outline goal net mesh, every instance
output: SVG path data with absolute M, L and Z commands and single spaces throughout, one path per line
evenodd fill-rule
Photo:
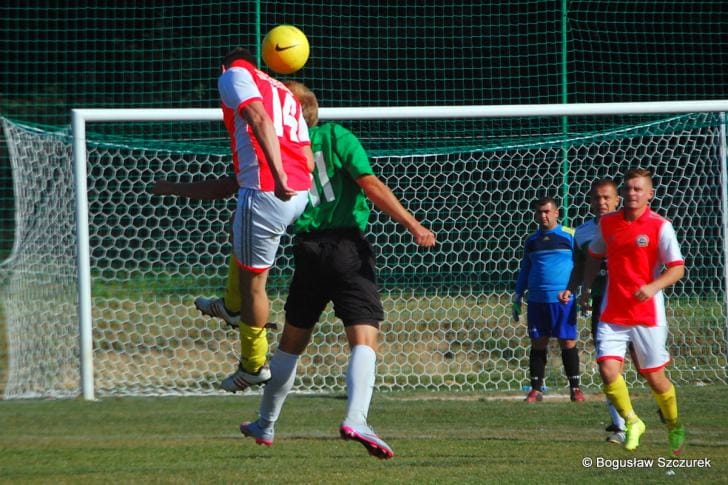
M 382 391 L 449 390 L 455 391 L 518 390 L 528 383 L 528 353 L 530 345 L 525 324 L 511 321 L 510 300 L 525 237 L 535 230 L 531 202 L 539 196 L 552 195 L 561 201 L 571 227 L 589 218 L 587 194 L 591 181 L 603 177 L 619 178 L 628 167 L 640 166 L 654 171 L 657 191 L 652 207 L 673 221 L 687 264 L 687 277 L 665 292 L 668 300 L 670 375 L 677 384 L 726 382 L 725 246 L 720 117 L 710 114 L 693 114 L 627 124 L 615 119 L 608 129 L 568 135 L 529 133 L 527 137 L 421 144 L 417 150 L 396 149 L 396 140 L 365 139 L 365 146 L 387 146 L 386 150 L 369 149 L 374 170 L 414 214 L 437 233 L 439 243 L 433 251 L 416 248 L 407 232 L 375 209 L 367 236 L 374 245 L 386 318 L 383 322 L 376 385 Z M 236 368 L 238 333 L 194 310 L 196 296 L 223 296 L 230 247 L 227 229 L 235 201 L 199 201 L 150 195 L 149 187 L 156 178 L 190 181 L 228 173 L 230 152 L 221 139 L 212 143 L 135 140 L 88 134 L 88 170 L 89 229 L 91 258 L 94 380 L 96 395 L 219 395 L 218 382 Z M 71 138 L 68 131 L 2 119 L 13 171 L 16 225 L 13 251 L 0 270 L 3 309 L 7 324 L 9 365 L 5 398 L 79 396 L 79 338 L 75 213 Z M 296 392 L 344 392 L 348 350 L 340 323 L 327 308 L 299 365 Z M 292 271 L 290 236 L 286 236 L 268 284 L 272 307 L 271 320 L 283 326 L 283 305 Z M 579 343 L 584 388 L 600 386 L 588 318 L 579 317 Z M 554 390 L 567 387 L 556 343 L 551 346 L 545 384 Z M 376 130 L 377 120 L 345 123 L 356 133 L 409 132 L 414 121 L 392 122 L 402 129 Z M 632 366 L 626 367 L 629 382 L 640 385 Z M 269 331 L 272 351 L 279 333 Z

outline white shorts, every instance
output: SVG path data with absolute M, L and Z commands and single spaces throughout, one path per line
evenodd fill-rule
M 237 206 L 233 221 L 232 236 L 233 253 L 240 267 L 253 272 L 263 272 L 273 265 L 280 242 L 281 236 L 286 232 L 286 228 L 298 218 L 306 207 L 308 200 L 308 191 L 299 191 L 294 197 L 287 201 L 280 200 L 273 193 L 247 188 L 242 188 L 238 190 Z
M 616 360 L 623 361 L 629 343 L 632 343 L 638 362 L 635 363 L 641 373 L 646 373 L 658 371 L 666 366 L 672 360 L 666 347 L 668 326 L 620 325 L 607 323 L 599 321 L 597 329 L 597 361 L 610 360 Z

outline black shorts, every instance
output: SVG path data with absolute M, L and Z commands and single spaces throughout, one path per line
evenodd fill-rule
M 333 229 L 296 235 L 293 249 L 295 269 L 285 306 L 286 319 L 289 324 L 299 328 L 312 328 L 317 322 L 328 303 L 333 301 L 334 313 L 346 326 L 365 323 L 377 326 L 385 318 L 376 280 L 374 256 L 370 245 L 358 229 Z

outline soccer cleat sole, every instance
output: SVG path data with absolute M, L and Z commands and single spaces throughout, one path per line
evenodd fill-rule
M 221 383 L 219 386 L 219 388 L 227 392 L 234 394 L 237 392 L 243 392 L 250 388 L 255 386 L 259 386 L 263 387 L 271 380 L 269 379 L 258 383 L 248 383 L 247 381 L 239 382 L 235 382 L 235 387 L 225 385 Z
M 252 433 L 248 432 L 247 426 L 246 425 L 250 423 L 242 423 L 239 427 L 241 433 L 246 437 L 254 438 L 256 444 L 265 446 L 270 447 L 273 445 L 273 440 L 268 440 L 263 438 L 255 437 Z
M 256 374 L 249 374 L 243 371 L 241 367 L 233 374 L 224 379 L 220 384 L 220 388 L 233 394 L 239 391 L 241 392 L 253 386 L 258 385 L 262 386 L 271 380 L 270 370 L 267 364 Z
M 351 428 L 347 426 L 342 426 L 340 429 L 340 435 L 342 439 L 356 441 L 362 444 L 367 450 L 370 455 L 380 459 L 391 459 L 394 455 L 391 450 L 383 448 L 376 443 L 368 440 L 356 432 Z
M 211 299 L 197 298 L 194 302 L 195 308 L 204 316 L 224 321 L 228 327 L 235 329 L 239 328 L 239 314 L 231 314 L 226 309 L 222 310 L 215 310 L 214 307 L 218 304 L 224 307 L 224 303 L 219 299 Z M 206 309 L 201 302 L 203 300 L 207 301 L 209 306 Z M 223 310 L 225 314 L 222 314 Z

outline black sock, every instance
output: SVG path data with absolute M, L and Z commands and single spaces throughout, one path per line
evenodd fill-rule
M 570 388 L 572 389 L 580 387 L 580 370 L 578 349 L 576 347 L 569 349 L 562 349 L 562 360 L 565 372 L 568 379 Z
M 544 378 L 547 359 L 547 349 L 537 349 L 531 348 L 529 357 L 530 357 L 529 365 L 531 384 L 532 389 L 539 391 L 542 391 L 543 382 Z

